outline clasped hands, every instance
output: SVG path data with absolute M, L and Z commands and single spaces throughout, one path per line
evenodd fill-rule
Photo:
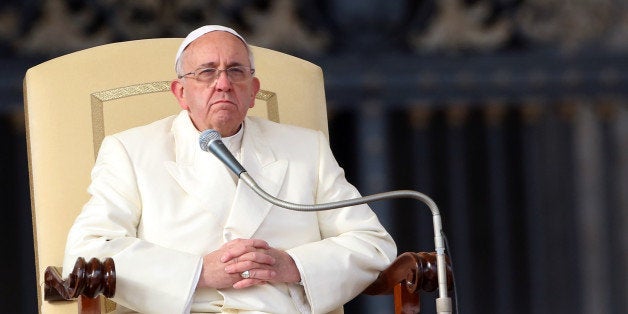
M 299 272 L 291 256 L 284 251 L 271 247 L 266 241 L 258 239 L 235 239 L 224 244 L 217 250 L 204 256 L 201 274 L 197 287 L 222 289 L 231 287 L 239 289 L 270 282 L 285 283 L 295 283 L 301 280 Z M 241 273 L 249 270 L 249 278 L 242 278 Z

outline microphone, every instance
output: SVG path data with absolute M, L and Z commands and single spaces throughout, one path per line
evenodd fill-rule
M 242 172 L 246 172 L 242 165 L 235 158 L 224 144 L 221 139 L 220 133 L 212 129 L 204 130 L 199 137 L 199 143 L 202 150 L 208 152 L 212 153 L 221 161 L 233 172 L 239 177 Z
M 215 130 L 209 129 L 202 132 L 199 138 L 199 144 L 202 150 L 213 154 L 220 160 L 258 195 L 272 204 L 288 209 L 298 211 L 320 211 L 352 206 L 385 199 L 394 198 L 412 198 L 420 201 L 427 205 L 432 213 L 434 232 L 435 249 L 437 256 L 437 271 L 439 291 L 439 297 L 436 301 L 436 307 L 437 313 L 452 313 L 452 307 L 451 299 L 447 295 L 446 261 L 445 256 L 445 249 L 440 212 L 436 204 L 431 198 L 424 194 L 416 191 L 408 190 L 401 190 L 379 193 L 367 196 L 352 199 L 320 204 L 297 204 L 278 199 L 261 189 L 244 168 L 235 158 L 222 142 L 220 133 Z

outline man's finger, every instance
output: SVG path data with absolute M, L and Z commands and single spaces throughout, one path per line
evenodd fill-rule
M 229 242 L 222 246 L 227 251 L 221 256 L 220 261 L 224 263 L 228 262 L 234 258 L 240 256 L 249 252 L 253 252 L 260 249 L 270 249 L 270 247 L 266 241 L 259 239 L 237 239 Z

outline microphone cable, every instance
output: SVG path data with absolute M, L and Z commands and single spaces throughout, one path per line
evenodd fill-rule
M 451 269 L 452 281 L 454 297 L 453 300 L 454 301 L 455 313 L 460 314 L 459 307 L 457 287 L 455 274 L 454 269 L 453 258 L 451 254 L 451 251 L 448 240 L 444 231 L 442 230 L 441 229 L 441 234 L 443 238 L 446 250 L 446 253 L 449 258 L 450 268 Z

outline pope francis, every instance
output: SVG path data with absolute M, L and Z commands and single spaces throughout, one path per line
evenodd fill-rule
M 300 204 L 317 204 L 359 197 L 359 192 L 345 179 L 343 170 L 337 163 L 323 134 L 317 131 L 275 123 L 246 115 L 261 84 L 255 73 L 254 59 L 244 39 L 232 29 L 216 25 L 208 25 L 194 30 L 184 40 L 175 58 L 176 77 L 171 84 L 171 90 L 182 110 L 177 115 L 106 137 L 103 142 L 91 175 L 90 198 L 73 224 L 67 239 L 64 264 L 65 277 L 79 256 L 112 257 L 116 264 L 116 302 L 118 312 L 173 313 L 341 313 L 343 305 L 367 287 L 396 255 L 396 245 L 367 205 L 316 212 L 297 212 L 274 206 L 258 196 L 229 171 L 215 156 L 202 150 L 198 144 L 200 132 L 212 128 L 220 133 L 226 146 L 262 188 L 277 198 Z

